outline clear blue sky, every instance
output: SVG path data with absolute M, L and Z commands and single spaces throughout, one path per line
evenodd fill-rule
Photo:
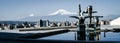
M 116 14 L 120 14 L 120 7 L 119 3 L 120 5 L 120 0 L 0 0 L 0 20 L 13 20 L 22 18 L 27 17 L 31 14 L 34 14 L 36 16 L 44 16 L 49 14 L 59 9 L 63 9 L 74 12 L 78 12 L 78 4 L 80 3 L 82 7 L 83 10 L 85 10 L 88 5 L 92 5 L 93 6 L 95 11 L 98 11 L 98 13 L 94 15 L 107 15 Z

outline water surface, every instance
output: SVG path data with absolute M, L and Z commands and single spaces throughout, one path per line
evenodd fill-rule
M 51 36 L 40 38 L 37 39 L 44 39 L 57 40 L 79 40 L 92 41 L 120 41 L 120 32 L 100 32 L 100 33 L 93 36 L 94 35 L 87 34 L 83 36 L 80 35 L 82 34 L 77 34 L 77 32 L 66 32 L 68 33 L 64 33 Z M 82 38 L 82 39 L 81 40 L 81 38 Z

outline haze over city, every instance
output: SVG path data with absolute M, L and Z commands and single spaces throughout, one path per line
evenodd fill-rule
M 110 1 L 106 0 L 0 0 L 0 20 L 16 20 L 31 16 L 47 16 L 47 15 L 52 13 L 58 10 L 59 9 L 63 9 L 71 12 L 75 12 L 78 13 L 78 6 L 77 8 L 78 4 L 81 4 L 82 8 L 82 10 L 85 10 L 88 5 L 91 5 L 95 7 L 93 7 L 94 9 L 92 10 L 99 11 L 97 14 L 94 15 L 104 15 L 102 16 L 120 14 L 119 12 L 120 8 L 119 4 L 120 0 L 108 0 Z

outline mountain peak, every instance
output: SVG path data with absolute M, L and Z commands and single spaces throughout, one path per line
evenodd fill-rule
M 63 9 L 58 9 L 57 11 L 50 14 L 48 15 L 68 15 L 72 14 L 76 14 L 78 13 L 68 11 Z

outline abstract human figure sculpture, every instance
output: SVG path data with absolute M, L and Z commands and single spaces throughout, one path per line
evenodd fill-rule
M 90 21 L 90 24 L 92 24 L 92 17 L 93 19 L 92 15 L 93 13 L 97 13 L 97 11 L 93 11 L 93 7 L 90 5 L 88 6 L 86 11 L 83 12 L 86 13 L 87 13 L 89 17 Z
M 87 34 L 86 34 L 86 25 L 85 25 L 85 19 L 88 18 L 91 20 L 89 21 L 88 28 L 92 28 L 91 30 L 93 30 L 89 35 L 94 36 L 95 34 L 94 31 L 96 31 L 96 27 L 98 27 L 99 26 L 99 18 L 104 16 L 94 16 L 92 15 L 93 13 L 97 13 L 97 11 L 93 11 L 91 4 L 90 6 L 88 6 L 87 11 L 83 11 L 83 12 L 81 11 L 81 7 L 79 3 L 79 16 L 69 16 L 73 18 L 75 18 L 78 19 L 78 30 L 77 30 L 77 37 L 78 37 L 78 40 L 86 40 L 86 36 Z M 95 22 L 97 23 L 92 24 L 92 19 L 96 20 Z M 90 40 L 94 40 L 94 37 L 90 37 Z M 84 13 L 88 14 L 87 16 L 83 16 Z M 90 29 L 89 29 L 90 30 Z M 94 30 L 93 29 L 94 29 Z M 91 35 L 92 34 L 92 35 Z
M 70 16 L 70 17 L 78 19 L 78 34 L 86 35 L 85 34 L 85 27 L 86 29 L 85 24 L 85 22 L 84 24 L 85 20 L 86 17 L 83 16 L 83 12 L 81 12 L 81 7 L 79 3 L 79 16 Z

